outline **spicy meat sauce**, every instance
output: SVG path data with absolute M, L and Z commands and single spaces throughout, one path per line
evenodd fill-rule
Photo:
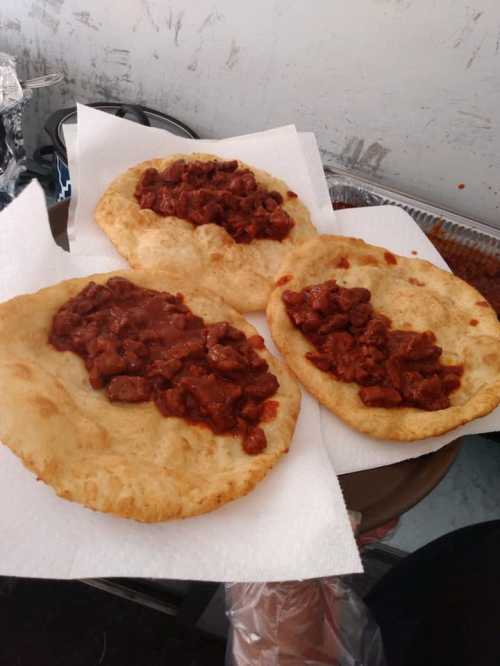
M 174 216 L 188 220 L 197 226 L 212 223 L 223 227 L 236 243 L 249 243 L 254 239 L 269 239 L 281 241 L 288 235 L 294 224 L 293 220 L 282 207 L 283 197 L 278 191 L 269 191 L 258 184 L 253 173 L 247 168 L 238 168 L 238 161 L 191 161 L 177 160 L 161 172 L 154 168 L 146 169 L 141 176 L 135 190 L 135 198 L 141 208 L 150 209 L 162 216 Z M 288 192 L 288 198 L 296 198 L 296 193 Z
M 243 449 L 250 454 L 259 453 L 266 448 L 266 437 L 259 423 L 265 415 L 275 413 L 275 405 L 264 402 L 280 387 L 276 377 L 268 371 L 268 364 L 254 350 L 264 346 L 261 336 L 246 337 L 244 333 L 226 322 L 207 324 L 184 304 L 182 296 L 142 288 L 123 278 L 114 277 L 102 285 L 91 282 L 77 295 L 61 307 L 54 317 L 48 341 L 59 351 L 72 351 L 84 360 L 92 387 L 105 390 L 110 401 L 135 403 L 153 400 L 163 416 L 177 416 L 193 422 L 206 424 L 216 433 L 239 433 L 243 438 Z
M 444 366 L 440 361 L 442 350 L 436 343 L 435 335 L 429 331 L 421 333 L 392 329 L 390 320 L 383 315 L 375 313 L 370 302 L 371 292 L 363 288 L 346 288 L 338 286 L 334 279 L 326 282 L 308 287 L 299 292 L 285 291 L 282 296 L 289 317 L 293 323 L 315 347 L 316 351 L 307 353 L 306 357 L 320 370 L 332 373 L 336 379 L 345 382 L 355 382 L 360 385 L 359 397 L 366 406 L 387 407 L 412 406 L 427 410 L 440 410 L 450 406 L 449 394 L 458 388 L 463 370 L 463 366 Z
M 500 320 L 500 256 L 490 256 L 477 249 L 468 247 L 456 241 L 440 236 L 439 226 L 436 230 L 431 230 L 428 234 L 429 238 L 448 264 L 452 272 L 478 290 L 493 308 Z

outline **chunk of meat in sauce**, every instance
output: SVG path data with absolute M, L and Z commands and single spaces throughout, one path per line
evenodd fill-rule
M 375 407 L 392 407 L 399 406 L 402 402 L 401 394 L 395 389 L 390 387 L 374 386 L 370 386 L 368 387 L 364 387 L 360 389 L 360 398 L 365 405 Z
M 426 234 L 443 257 L 453 273 L 477 289 L 493 308 L 500 320 L 500 257 L 487 254 L 478 249 L 470 247 L 458 241 L 447 237 L 442 231 L 442 220 Z M 334 200 L 332 204 L 335 210 L 363 207 L 367 204 L 353 204 Z M 418 255 L 417 250 L 412 250 L 411 255 Z M 424 286 L 418 280 L 413 283 L 422 286 Z
M 194 398 L 196 402 L 201 414 L 209 418 L 215 432 L 222 432 L 230 430 L 236 426 L 236 414 L 233 407 L 242 394 L 242 387 L 229 381 L 222 381 L 213 374 L 209 375 L 200 377 L 184 377 L 179 384 L 183 388 Z
M 244 370 L 248 365 L 245 357 L 231 346 L 226 346 L 219 344 L 215 344 L 209 350 L 207 356 L 209 364 L 213 369 L 217 370 L 223 374 L 230 373 L 237 371 Z
M 239 168 L 237 161 L 198 161 L 188 162 L 179 159 L 160 173 L 154 168 L 145 169 L 136 185 L 135 197 L 140 207 L 152 210 L 162 216 L 175 216 L 189 221 L 195 225 L 218 224 L 238 243 L 249 243 L 255 239 L 267 239 L 280 241 L 287 237 L 294 225 L 294 221 L 282 206 L 283 198 L 280 193 L 268 190 L 258 184 L 252 171 L 247 168 Z
M 261 453 L 266 447 L 266 437 L 264 431 L 260 427 L 256 427 L 251 429 L 247 435 L 244 440 L 243 447 L 246 453 L 250 455 L 255 455 Z
M 459 388 L 463 366 L 444 366 L 440 360 L 442 349 L 436 344 L 436 337 L 431 331 L 417 332 L 392 329 L 390 320 L 382 314 L 374 312 L 371 302 L 371 293 L 368 289 L 340 287 L 332 280 L 322 284 L 309 286 L 300 292 L 286 291 L 281 295 L 290 320 L 305 336 L 315 348 L 315 352 L 308 352 L 305 357 L 323 372 L 331 372 L 339 381 L 354 382 L 360 385 L 359 396 L 364 405 L 376 407 L 394 407 L 411 406 L 427 410 L 446 409 L 450 404 L 449 394 Z
M 247 384 L 244 388 L 243 392 L 246 397 L 261 401 L 265 400 L 274 394 L 278 388 L 279 384 L 276 378 L 272 373 L 267 372 L 260 376 L 257 381 Z
M 88 371 L 90 384 L 96 389 L 105 388 L 109 401 L 136 403 L 153 400 L 162 415 L 179 417 L 195 423 L 204 424 L 217 433 L 240 434 L 244 451 L 253 455 L 266 449 L 266 436 L 259 424 L 263 417 L 263 403 L 277 391 L 279 383 L 257 351 L 264 348 L 263 340 L 258 334 L 247 339 L 244 333 L 226 322 L 205 325 L 202 319 L 194 315 L 184 303 L 181 293 L 175 295 L 142 288 L 123 278 L 112 278 L 104 285 L 90 284 L 62 307 L 54 316 L 49 341 L 58 351 L 72 351 L 81 357 Z M 174 168 L 167 176 L 174 181 L 184 178 L 184 171 Z M 151 172 L 148 176 L 155 183 L 157 176 Z M 232 165 L 228 166 L 226 173 L 231 173 Z
M 107 387 L 107 395 L 111 401 L 132 402 L 138 402 L 149 401 L 151 394 L 151 386 L 149 382 L 146 378 L 138 376 L 118 376 L 112 378 Z

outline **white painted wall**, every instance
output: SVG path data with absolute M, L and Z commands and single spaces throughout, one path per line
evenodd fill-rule
M 18 56 L 20 74 L 27 77 L 62 68 L 68 80 L 63 87 L 36 94 L 27 117 L 29 141 L 33 143 L 48 112 L 79 99 L 83 101 L 124 100 L 145 104 L 179 117 L 204 136 L 222 137 L 293 122 L 301 129 L 315 130 L 327 161 L 360 170 L 384 182 L 500 225 L 500 135 L 498 131 L 500 103 L 500 3 L 496 0 L 227 0 L 114 0 L 0 0 L 0 48 Z

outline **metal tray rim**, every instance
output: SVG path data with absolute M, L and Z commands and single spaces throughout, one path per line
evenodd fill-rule
M 443 218 L 448 221 L 470 229 L 473 229 L 483 234 L 500 240 L 500 229 L 486 222 L 465 216 L 452 210 L 441 207 L 430 201 L 423 199 L 418 199 L 408 193 L 383 185 L 363 176 L 360 176 L 342 168 L 326 166 L 325 171 L 328 183 L 329 178 L 338 177 L 342 179 L 342 184 L 348 185 L 351 184 L 356 187 L 362 187 L 369 192 L 375 195 L 395 200 L 397 202 L 420 210 L 438 218 Z

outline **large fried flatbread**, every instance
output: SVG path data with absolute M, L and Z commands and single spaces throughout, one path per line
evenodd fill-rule
M 320 236 L 293 252 L 285 262 L 278 277 L 278 285 L 271 295 L 267 310 L 268 320 L 273 338 L 291 368 L 309 391 L 323 404 L 352 427 L 375 437 L 393 440 L 414 440 L 439 435 L 492 411 L 500 402 L 500 324 L 493 310 L 478 292 L 463 281 L 423 260 L 395 257 L 382 248 L 369 245 L 360 240 L 333 236 Z M 450 395 L 451 406 L 445 410 L 429 411 L 413 408 L 378 408 L 365 406 L 358 396 L 359 384 L 338 382 L 333 375 L 320 370 L 304 357 L 313 347 L 289 319 L 281 297 L 284 290 L 301 291 L 304 287 L 334 278 L 340 286 L 366 288 L 371 290 L 374 310 L 391 318 L 393 328 L 421 332 L 432 329 L 443 351 L 442 360 L 444 364 L 464 364 L 464 371 L 460 388 Z M 343 256 L 349 264 L 349 268 L 336 267 Z
M 273 284 L 273 279 L 287 253 L 296 246 L 316 235 L 307 209 L 300 199 L 288 197 L 289 186 L 267 173 L 238 162 L 240 168 L 246 168 L 252 171 L 258 183 L 270 191 L 278 191 L 284 199 L 283 208 L 296 223 L 283 241 L 256 239 L 248 244 L 237 243 L 222 227 L 214 224 L 196 226 L 189 221 L 173 216 L 163 217 L 151 210 L 140 208 L 134 196 L 134 190 L 141 174 L 149 167 L 161 171 L 177 160 L 194 161 L 209 161 L 221 159 L 213 155 L 195 153 L 187 155 L 176 154 L 165 159 L 153 159 L 135 166 L 115 179 L 102 195 L 95 212 L 95 220 L 133 268 L 158 268 L 190 275 L 197 275 L 203 285 L 214 291 L 240 312 L 264 310 Z
M 267 360 L 280 385 L 273 398 L 279 405 L 275 419 L 260 424 L 267 437 L 267 447 L 262 454 L 251 456 L 243 451 L 240 439 L 229 435 L 216 435 L 207 427 L 195 425 L 176 417 L 163 417 L 152 402 L 138 404 L 110 403 L 103 391 L 92 390 L 82 359 L 73 353 L 56 351 L 47 341 L 55 312 L 92 280 L 101 284 L 114 275 L 120 275 L 143 287 L 183 293 L 188 307 L 207 322 L 228 321 L 250 336 L 257 332 L 245 319 L 211 292 L 189 287 L 189 279 L 177 280 L 158 271 L 122 271 L 66 281 L 33 294 L 20 296 L 0 305 L 0 439 L 41 479 L 61 496 L 97 510 L 147 522 L 187 517 L 210 511 L 249 492 L 288 449 L 299 410 L 300 396 L 298 386 L 284 365 L 265 350 L 255 350 Z

